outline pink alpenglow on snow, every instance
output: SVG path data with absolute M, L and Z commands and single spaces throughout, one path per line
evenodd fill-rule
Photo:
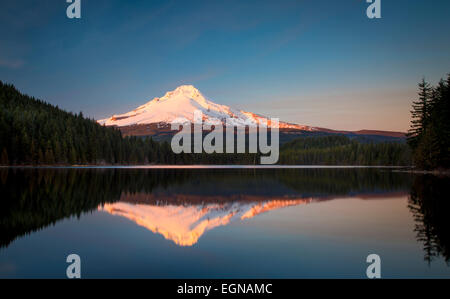
M 191 85 L 182 85 L 172 91 L 168 92 L 161 98 L 155 98 L 147 103 L 127 113 L 113 116 L 107 119 L 103 119 L 98 121 L 101 125 L 122 127 L 126 126 L 151 124 L 158 123 L 168 124 L 178 118 L 184 118 L 194 123 L 194 111 L 201 111 L 206 122 L 210 118 L 222 120 L 224 126 L 227 119 L 235 126 L 255 126 L 261 123 L 267 123 L 270 128 L 270 119 L 261 115 L 232 108 L 228 106 L 215 103 L 208 99 L 197 89 Z M 283 122 L 279 122 L 278 128 L 287 128 L 312 131 L 313 127 Z

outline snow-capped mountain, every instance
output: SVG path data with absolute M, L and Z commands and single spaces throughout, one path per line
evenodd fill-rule
M 194 123 L 194 111 L 201 111 L 205 122 L 213 118 L 218 119 L 225 125 L 226 119 L 235 126 L 255 126 L 259 124 L 266 124 L 270 127 L 275 127 L 270 122 L 270 118 L 253 113 L 237 109 L 224 105 L 218 104 L 205 97 L 198 89 L 191 85 L 182 85 L 172 91 L 166 93 L 163 97 L 155 98 L 143 105 L 138 107 L 132 111 L 122 114 L 114 115 L 106 119 L 98 120 L 98 124 L 109 126 L 117 126 L 122 132 L 123 136 L 153 136 L 161 134 L 169 135 L 174 133 L 170 128 L 170 123 L 178 118 L 183 118 Z M 286 134 L 303 134 L 302 132 L 308 131 L 312 133 L 316 132 L 320 132 L 328 134 L 343 134 L 371 136 L 382 136 L 390 138 L 405 138 L 405 133 L 401 132 L 397 132 L 374 130 L 367 130 L 351 131 L 337 130 L 290 123 L 279 121 L 278 128 Z
M 155 98 L 147 103 L 127 113 L 113 116 L 107 119 L 103 119 L 98 121 L 101 125 L 123 127 L 137 125 L 160 124 L 169 124 L 174 120 L 178 118 L 185 118 L 191 122 L 194 122 L 194 111 L 199 110 L 203 113 L 203 120 L 207 121 L 212 118 L 219 119 L 225 126 L 225 120 L 229 119 L 234 126 L 254 126 L 260 123 L 266 123 L 270 126 L 269 119 L 263 116 L 229 107 L 229 106 L 217 104 L 208 99 L 197 89 L 191 85 L 182 85 L 172 91 L 168 92 L 161 98 Z M 279 122 L 279 128 L 287 128 L 311 131 L 315 129 L 311 127 L 294 124 Z

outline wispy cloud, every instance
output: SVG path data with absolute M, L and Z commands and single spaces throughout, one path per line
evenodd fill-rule
M 25 61 L 21 59 L 6 59 L 0 58 L 0 67 L 3 67 L 13 69 L 18 69 L 22 67 L 25 63 Z

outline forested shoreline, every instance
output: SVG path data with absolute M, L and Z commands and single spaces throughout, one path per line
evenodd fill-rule
M 389 142 L 381 143 L 362 143 L 344 136 L 336 136 L 312 137 L 298 138 L 281 146 L 279 164 L 306 165 L 365 165 L 374 166 L 378 165 L 401 166 L 410 166 L 412 162 L 410 149 L 406 144 Z
M 118 128 L 101 126 L 95 120 L 86 118 L 81 113 L 75 114 L 21 93 L 13 85 L 0 82 L 0 165 L 30 166 L 37 165 L 117 165 L 160 164 L 259 164 L 261 154 L 174 154 L 168 142 L 157 142 L 148 137 L 124 137 Z M 281 146 L 279 164 L 326 165 L 378 165 L 411 166 L 411 152 L 406 144 L 388 142 L 378 143 L 364 143 L 339 135 L 334 136 L 301 137 Z

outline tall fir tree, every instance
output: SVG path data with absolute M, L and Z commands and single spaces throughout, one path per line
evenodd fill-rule
M 419 91 L 419 98 L 413 102 L 411 114 L 412 119 L 410 129 L 407 134 L 408 142 L 413 149 L 417 147 L 420 139 L 427 124 L 429 120 L 429 103 L 431 98 L 432 90 L 429 83 L 428 84 L 423 77 L 422 82 L 418 83 Z

